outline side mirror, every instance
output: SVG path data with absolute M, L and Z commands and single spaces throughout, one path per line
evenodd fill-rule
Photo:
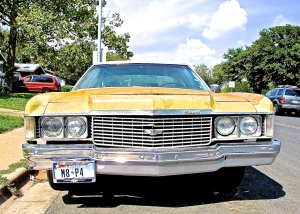
M 213 92 L 217 93 L 220 92 L 220 86 L 217 84 L 211 84 L 210 86 L 210 90 Z

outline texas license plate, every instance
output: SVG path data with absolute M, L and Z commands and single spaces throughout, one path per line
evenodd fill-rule
M 96 182 L 95 169 L 95 162 L 91 161 L 72 161 L 70 162 L 61 162 L 53 163 L 53 169 L 52 167 L 53 173 L 53 179 L 54 183 L 84 183 Z

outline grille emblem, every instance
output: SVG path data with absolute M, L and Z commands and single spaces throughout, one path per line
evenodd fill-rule
M 145 131 L 144 129 L 144 134 L 149 134 L 147 135 L 153 136 L 158 135 L 163 133 L 163 130 L 161 129 L 146 129 Z

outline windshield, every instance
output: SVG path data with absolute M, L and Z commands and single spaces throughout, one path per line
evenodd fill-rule
M 176 65 L 154 64 L 105 64 L 101 65 L 95 65 L 88 70 L 78 82 L 73 89 L 75 90 L 80 89 L 94 88 L 115 87 L 153 87 L 176 88 L 192 89 L 203 90 L 209 90 L 208 86 L 204 82 L 191 68 L 185 65 Z

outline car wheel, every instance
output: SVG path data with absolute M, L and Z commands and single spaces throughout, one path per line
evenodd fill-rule
M 277 115 L 281 114 L 281 113 L 280 109 L 279 109 L 277 104 L 275 103 L 274 102 L 273 107 L 274 113 Z
M 54 183 L 53 179 L 53 175 L 52 170 L 47 170 L 47 176 L 49 184 L 54 190 L 69 190 L 70 188 L 69 184 L 60 184 Z
M 50 90 L 49 88 L 43 88 L 42 91 L 43 93 L 47 93 L 51 91 Z
M 234 192 L 241 183 L 244 177 L 245 167 L 230 167 L 226 168 L 222 168 L 214 173 L 214 182 L 216 185 L 217 190 L 227 192 Z

